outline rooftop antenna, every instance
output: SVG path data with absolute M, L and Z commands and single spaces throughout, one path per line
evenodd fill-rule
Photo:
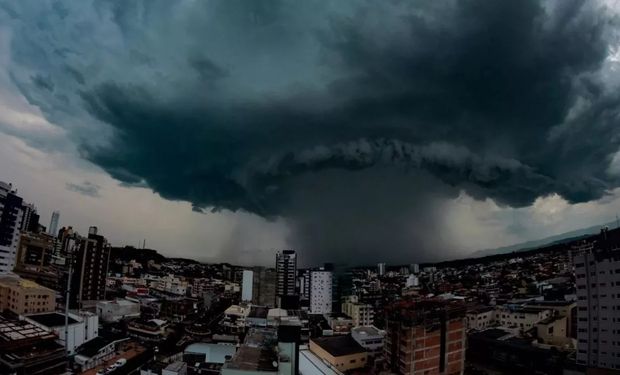
M 145 240 L 144 238 L 143 243 L 142 249 L 145 249 L 146 238 Z
M 616 215 L 616 228 L 620 228 L 620 221 L 617 213 Z

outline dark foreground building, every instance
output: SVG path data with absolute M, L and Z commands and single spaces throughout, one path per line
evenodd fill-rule
M 431 374 L 452 375 L 463 374 L 465 357 L 465 308 L 461 303 L 444 301 L 437 299 L 418 301 L 400 301 L 386 308 L 386 333 L 384 351 L 385 363 L 394 374 Z

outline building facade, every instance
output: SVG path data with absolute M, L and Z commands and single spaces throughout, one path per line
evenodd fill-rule
M 604 230 L 594 239 L 572 249 L 575 271 L 577 294 L 577 338 L 578 342 L 577 363 L 590 367 L 620 370 L 620 305 L 616 304 L 620 296 L 620 232 Z
M 248 302 L 252 301 L 253 291 L 253 271 L 249 270 L 243 270 L 242 278 L 241 297 L 242 301 Z
M 330 271 L 322 270 L 312 270 L 310 276 L 310 313 L 315 314 L 326 314 L 332 312 L 332 274 Z
M 40 285 L 30 280 L 23 279 L 15 275 L 4 275 L 0 277 L 0 311 L 9 310 L 17 314 L 22 314 L 48 312 L 55 310 L 55 291 Z
M 111 248 L 104 236 L 99 235 L 96 227 L 90 227 L 88 237 L 80 239 L 77 251 L 73 255 L 74 267 L 72 275 L 72 282 L 73 288 L 70 299 L 72 308 L 78 308 L 88 301 L 97 301 L 105 299 L 105 289 Z
M 286 308 L 295 308 L 296 303 L 295 300 L 299 298 L 296 292 L 297 257 L 294 250 L 284 250 L 276 254 L 276 272 L 277 276 L 276 285 L 276 301 L 277 307 Z
M 404 301 L 396 303 L 388 307 L 386 318 L 386 334 L 384 350 L 385 363 L 394 374 L 426 374 L 455 375 L 464 373 L 464 367 L 466 342 L 465 319 L 465 309 L 460 303 L 437 300 L 425 300 L 416 302 L 410 301 Z
M 349 296 L 342 304 L 342 313 L 346 314 L 352 318 L 354 327 L 363 326 L 370 326 L 374 324 L 374 310 L 372 305 L 359 302 L 358 296 Z
M 23 202 L 22 198 L 18 196 L 16 190 L 14 190 L 11 184 L 0 181 L 0 273 L 7 273 L 13 270 L 15 263 L 20 232 L 23 221 Z

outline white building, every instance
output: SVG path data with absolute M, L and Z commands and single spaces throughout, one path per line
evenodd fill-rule
M 310 313 L 315 314 L 324 314 L 332 312 L 332 272 L 320 269 L 322 270 L 312 270 L 310 278 Z
M 373 326 L 359 326 L 361 327 L 356 327 L 351 330 L 351 335 L 353 339 L 365 349 L 367 350 L 369 355 L 372 356 L 377 357 L 382 355 L 384 343 L 384 339 L 386 332 L 377 328 Z
M 156 290 L 177 295 L 184 296 L 187 294 L 188 285 L 187 281 L 172 274 L 169 274 L 159 279 L 156 283 L 152 284 Z
M 98 336 L 98 315 L 86 312 L 80 312 L 79 314 L 71 313 L 68 314 L 68 335 L 65 334 L 65 313 L 53 312 L 51 313 L 34 314 L 24 316 L 24 319 L 32 324 L 48 331 L 53 332 L 58 336 L 58 342 L 63 345 L 67 345 L 70 354 L 74 354 L 76 348 Z
M 575 271 L 577 294 L 577 333 L 578 345 L 576 357 L 576 363 L 591 367 L 620 370 L 620 306 L 618 302 L 620 295 L 620 234 L 618 230 L 609 231 L 605 229 L 594 239 L 572 249 Z
M 468 311 L 466 315 L 467 329 L 470 330 L 474 329 L 477 330 L 484 330 L 490 327 L 495 324 L 495 308 L 488 306 L 480 306 L 482 307 L 475 308 Z
M 413 274 L 409 275 L 406 281 L 406 287 L 418 287 L 419 285 L 419 278 Z
M 124 299 L 119 299 L 112 301 L 98 301 L 96 307 L 97 315 L 105 322 L 117 322 L 123 319 L 140 317 L 140 305 L 141 304 Z
M 553 315 L 552 310 L 517 306 L 501 306 L 496 308 L 495 315 L 495 320 L 502 326 L 510 328 L 517 328 L 522 331 L 526 331 L 536 326 L 537 323 L 552 316 Z
M 253 271 L 249 270 L 243 270 L 242 282 L 241 293 L 242 293 L 241 297 L 242 301 L 248 302 L 252 301 L 253 291 Z
M 385 274 L 386 270 L 386 264 L 384 263 L 378 263 L 378 267 L 377 265 L 378 271 L 378 275 L 383 276 Z
M 0 273 L 7 273 L 12 271 L 15 265 L 16 257 L 20 235 L 20 228 L 22 227 L 23 215 L 23 203 L 22 198 L 18 196 L 16 190 L 14 190 L 11 184 L 0 181 L 0 231 L 9 235 L 0 239 Z M 12 215 L 8 214 L 3 213 L 12 213 Z

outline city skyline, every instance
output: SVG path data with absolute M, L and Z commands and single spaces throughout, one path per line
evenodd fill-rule
M 49 224 L 52 211 L 61 211 L 60 225 L 72 225 L 84 234 L 91 224 L 102 228 L 113 245 L 139 245 L 146 238 L 147 247 L 188 258 L 244 264 L 271 264 L 274 249 L 298 249 L 303 263 L 343 262 L 354 252 L 360 263 L 432 261 L 466 257 L 479 250 L 509 245 L 613 221 L 620 209 L 620 145 L 615 136 L 620 101 L 617 97 L 619 57 L 616 1 L 533 1 L 451 5 L 412 4 L 360 5 L 353 2 L 310 2 L 298 8 L 284 2 L 244 3 L 225 2 L 123 5 L 117 8 L 98 2 L 71 2 L 63 4 L 0 1 L 0 180 L 13 183 L 25 200 L 38 206 L 42 223 Z M 47 15 L 45 23 L 37 23 L 42 13 Z M 371 22 L 365 14 L 377 14 Z

